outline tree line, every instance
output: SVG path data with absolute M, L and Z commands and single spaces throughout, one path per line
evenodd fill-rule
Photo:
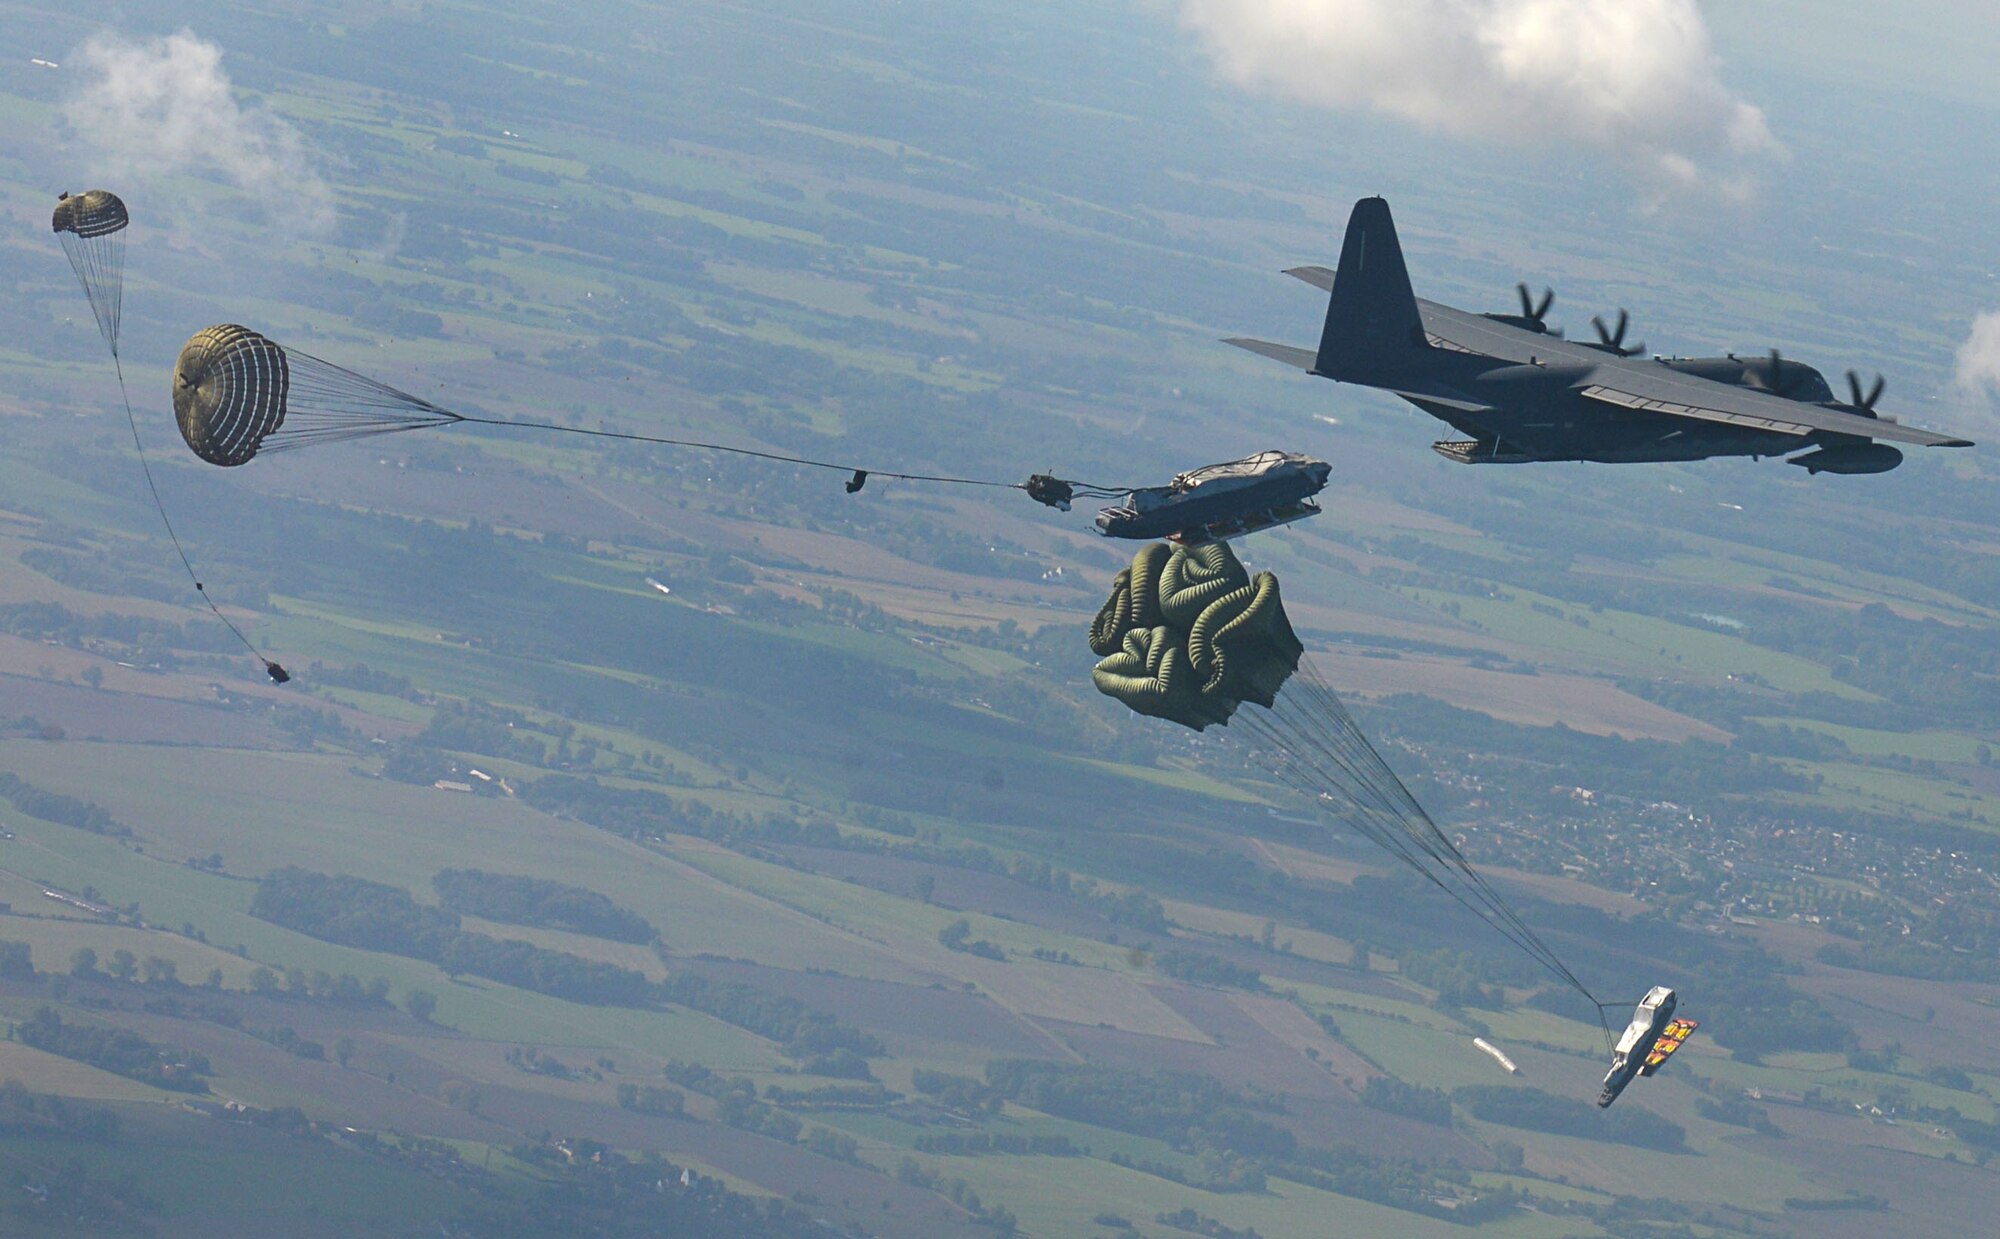
M 476 869 L 446 869 L 431 879 L 443 907 L 454 913 L 516 924 L 570 931 L 627 943 L 645 944 L 655 940 L 654 928 L 642 917 L 595 891 L 542 878 L 487 873 Z
M 868 1078 L 866 1059 L 886 1052 L 880 1040 L 794 999 L 738 983 L 716 981 L 681 970 L 656 983 L 639 971 L 512 939 L 502 940 L 460 929 L 457 912 L 419 904 L 406 889 L 347 875 L 326 875 L 291 866 L 272 872 L 260 884 L 250 906 L 251 915 L 325 941 L 426 960 L 451 973 L 478 976 L 569 1001 L 606 1006 L 651 1007 L 669 1003 L 695 1010 L 773 1040 L 811 1072 Z
M 88 801 L 40 788 L 9 773 L 0 772 L 0 796 L 12 801 L 21 812 L 40 819 L 94 833 L 116 837 L 129 837 L 132 833 L 130 828 L 116 821 L 105 808 Z
M 655 1001 L 653 985 L 644 973 L 515 940 L 501 940 L 461 930 L 457 913 L 419 903 L 405 889 L 346 875 L 323 875 L 291 866 L 275 871 L 260 883 L 250 909 L 252 915 L 325 941 L 431 961 L 449 973 L 478 976 L 568 1000 L 594 1005 L 645 1006 Z
M 53 1008 L 45 1006 L 14 1028 L 16 1038 L 29 1046 L 78 1061 L 170 1091 L 204 1094 L 210 1091 L 203 1077 L 211 1073 L 206 1057 L 184 1049 L 164 1048 L 124 1028 L 66 1023 Z
M 1502 1085 L 1461 1086 L 1451 1097 L 1476 1118 L 1508 1126 L 1677 1153 L 1686 1149 L 1685 1132 L 1680 1126 L 1645 1109 L 1628 1104 L 1601 1111 L 1593 1105 L 1532 1088 Z

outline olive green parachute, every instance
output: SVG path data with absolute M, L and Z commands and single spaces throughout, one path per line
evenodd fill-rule
M 63 194 L 54 209 L 52 226 L 89 301 L 101 333 L 113 355 L 117 357 L 124 272 L 125 230 L 130 222 L 126 206 L 118 196 L 106 190 L 96 189 L 79 194 Z
M 262 335 L 237 325 L 221 325 L 198 332 L 181 351 L 174 374 L 173 402 L 177 423 L 184 440 L 204 461 L 221 466 L 241 465 L 253 457 L 266 438 L 283 427 L 290 382 L 289 367 L 284 350 Z
M 180 353 L 173 379 L 173 404 L 180 435 L 199 458 L 217 466 L 239 466 L 259 455 L 313 444 L 446 424 L 466 420 L 425 400 L 295 350 L 290 350 L 250 328 L 224 323 L 195 333 Z
M 1121 571 L 1089 630 L 1089 647 L 1101 657 L 1092 672 L 1094 687 L 1140 715 L 1160 718 L 1197 731 L 1219 726 L 1224 736 L 1241 736 L 1253 759 L 1324 811 L 1396 856 L 1594 1003 L 1587 989 L 1499 896 L 1422 808 L 1315 670 L 1285 612 L 1277 577 L 1268 571 L 1249 575 L 1226 542 L 1214 541 L 1192 547 L 1149 544 Z
M 1142 548 L 1136 555 L 1131 566 L 1120 571 L 1114 581 L 1112 595 L 1093 622 L 1090 638 L 1091 649 L 1101 656 L 1113 655 L 1123 648 L 1125 635 L 1133 629 L 1149 629 L 1161 623 L 1156 582 L 1163 567 L 1170 559 L 1169 547 L 1153 542 Z
M 1093 680 L 1100 692 L 1113 697 L 1137 713 L 1172 721 L 1199 731 L 1213 723 L 1225 723 L 1235 704 L 1218 695 L 1204 697 L 1186 651 L 1184 635 L 1164 625 L 1149 628 L 1135 627 L 1124 633 L 1119 651 L 1101 660 L 1093 672 Z
M 1266 571 L 1252 580 L 1223 541 L 1189 549 L 1149 543 L 1117 577 L 1112 594 L 1092 624 L 1091 647 L 1105 656 L 1092 673 L 1097 688 L 1140 714 L 1164 718 L 1198 731 L 1227 722 L 1243 701 L 1268 707 L 1297 667 L 1303 649 L 1283 612 L 1277 579 Z

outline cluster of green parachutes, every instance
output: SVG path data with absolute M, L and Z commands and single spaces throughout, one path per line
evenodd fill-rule
M 1149 543 L 1115 579 L 1112 594 L 1091 624 L 1090 646 L 1102 659 L 1092 673 L 1096 688 L 1141 714 L 1163 718 L 1198 731 L 1227 721 L 1246 700 L 1270 709 L 1280 689 L 1296 670 L 1304 650 L 1284 613 L 1277 578 L 1269 571 L 1250 576 L 1224 541 L 1189 547 Z

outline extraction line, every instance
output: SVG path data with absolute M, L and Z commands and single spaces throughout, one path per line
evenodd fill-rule
M 861 489 L 857 482 L 874 477 L 939 484 L 1014 489 L 1035 495 L 1035 480 L 1020 482 L 889 470 L 720 443 L 569 426 L 552 423 L 489 418 L 452 414 L 452 421 L 506 428 L 522 428 L 725 453 L 851 474 L 856 481 L 849 484 L 850 491 Z M 1050 478 L 1069 488 L 1066 496 L 1109 498 L 1125 494 L 1137 488 L 1132 486 L 1111 486 Z
M 277 683 L 286 683 L 291 676 L 280 664 L 264 656 L 231 619 L 221 611 L 192 566 L 163 503 L 137 425 L 122 372 L 122 362 L 114 345 L 112 355 L 125 411 L 135 447 L 151 497 L 161 521 L 194 589 L 214 615 L 263 666 L 269 676 Z

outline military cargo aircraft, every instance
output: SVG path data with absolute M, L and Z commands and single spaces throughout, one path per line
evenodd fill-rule
M 1388 391 L 1453 426 L 1467 438 L 1438 441 L 1433 450 L 1459 463 L 1685 461 L 1723 455 L 1784 456 L 1810 473 L 1879 474 L 1903 461 L 1898 445 L 1965 447 L 1970 441 L 1899 424 L 1874 408 L 1885 385 L 1879 375 L 1866 390 L 1855 371 L 1847 372 L 1847 400 L 1838 399 L 1820 371 L 1772 351 L 1765 357 L 1644 357 L 1644 345 L 1624 342 L 1630 317 L 1621 309 L 1614 326 L 1594 317 L 1595 341 L 1567 341 L 1545 322 L 1553 294 L 1534 300 L 1525 284 L 1518 286 L 1521 313 L 1471 313 L 1415 297 L 1387 202 L 1378 197 L 1358 201 L 1349 220 L 1337 271 L 1306 265 L 1285 272 L 1331 294 L 1317 350 L 1240 337 L 1226 342 L 1317 375 Z

